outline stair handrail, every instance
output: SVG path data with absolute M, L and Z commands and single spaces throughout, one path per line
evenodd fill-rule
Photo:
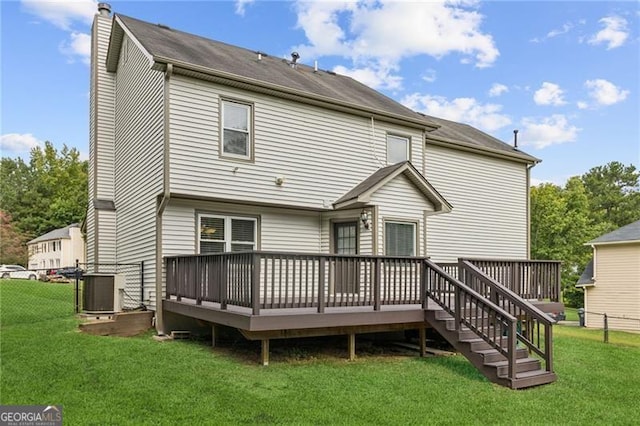
M 557 302 L 561 301 L 560 297 L 561 283 L 561 261 L 544 260 L 536 259 L 499 259 L 477 258 L 463 258 L 472 263 L 486 275 L 489 276 L 514 292 L 524 299 L 534 299 L 532 298 L 544 299 L 548 298 L 551 302 Z M 531 280 L 535 276 L 539 280 L 542 276 L 546 276 L 549 280 L 545 285 L 541 285 L 540 281 Z M 526 285 L 530 297 L 524 297 L 525 288 L 521 288 L 522 285 Z M 503 275 L 506 271 L 500 269 L 507 266 L 508 276 Z M 501 278 L 509 278 L 511 282 L 502 282 Z M 526 270 L 527 272 L 526 277 L 520 274 Z M 538 267 L 543 267 L 544 271 L 537 270 Z M 516 268 L 519 264 L 523 269 Z M 515 289 L 520 288 L 521 292 Z M 527 280 L 528 285 L 524 284 Z
M 459 279 L 483 297 L 487 297 L 493 302 L 518 320 L 518 327 L 516 331 L 517 341 L 523 343 L 529 350 L 544 359 L 546 371 L 553 372 L 553 354 L 552 325 L 556 323 L 552 318 L 508 288 L 486 274 L 470 261 L 465 259 L 459 259 Z M 486 288 L 481 289 L 467 278 L 466 274 L 470 274 L 482 283 Z M 540 323 L 544 329 L 544 345 L 541 345 L 540 332 Z
M 429 272 L 423 274 L 425 294 L 443 309 L 454 317 L 456 331 L 460 330 L 461 324 L 466 326 L 505 357 L 508 362 L 508 379 L 516 379 L 517 318 L 461 281 L 448 274 L 432 261 L 424 259 L 425 268 L 446 281 L 454 290 L 454 296 L 452 301 L 450 290 L 442 289 L 439 282 L 434 283 Z M 466 315 L 466 306 L 472 307 L 475 311 L 476 316 Z M 478 311 L 487 312 L 487 316 L 478 317 Z M 507 341 L 506 349 L 504 344 L 505 336 Z M 506 337 L 502 332 L 506 330 Z M 480 324 L 477 323 L 480 317 Z

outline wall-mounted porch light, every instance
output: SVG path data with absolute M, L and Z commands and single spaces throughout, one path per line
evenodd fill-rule
M 367 230 L 370 230 L 372 225 L 371 212 L 364 209 L 363 209 L 360 216 L 360 219 L 364 228 Z

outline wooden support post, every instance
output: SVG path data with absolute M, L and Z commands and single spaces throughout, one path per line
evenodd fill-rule
M 262 340 L 261 351 L 261 362 L 263 366 L 268 366 L 269 362 L 269 339 L 264 339 Z
M 426 355 L 426 328 L 422 326 L 419 330 L 420 357 L 425 357 Z
M 212 337 L 212 348 L 215 348 L 216 346 L 216 325 L 214 324 L 211 325 Z
M 356 343 L 355 338 L 355 333 L 350 333 L 348 336 L 348 345 L 349 359 L 350 361 L 354 361 L 356 356 L 355 353 L 355 347 Z

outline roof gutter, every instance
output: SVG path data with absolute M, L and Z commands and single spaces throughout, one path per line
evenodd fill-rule
M 398 124 L 409 125 L 416 128 L 434 130 L 441 126 L 418 118 L 414 119 L 407 117 L 371 108 L 365 108 L 356 104 L 336 100 L 329 97 L 318 95 L 250 78 L 239 76 L 235 74 L 174 60 L 159 56 L 153 56 L 154 64 L 152 68 L 163 72 L 168 64 L 173 64 L 173 73 L 194 77 L 227 85 L 287 99 L 294 99 L 299 102 L 358 115 L 370 119 L 373 115 L 375 119 Z
M 459 150 L 487 155 L 493 157 L 512 160 L 528 164 L 532 167 L 542 161 L 535 157 L 525 154 L 513 152 L 509 152 L 485 147 L 481 147 L 464 142 L 438 138 L 435 138 L 427 133 L 426 143 L 438 146 L 449 147 L 449 148 L 454 147 Z

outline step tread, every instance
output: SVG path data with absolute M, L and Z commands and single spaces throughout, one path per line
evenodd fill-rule
M 516 379 L 521 379 L 539 376 L 543 376 L 547 375 L 556 377 L 555 376 L 555 374 L 542 369 L 537 369 L 539 370 L 534 370 L 523 372 L 516 373 Z
M 516 360 L 516 364 L 532 363 L 539 362 L 541 361 L 537 358 L 528 357 L 526 358 L 517 358 Z M 508 365 L 508 361 L 507 360 L 503 360 L 501 361 L 489 362 L 485 362 L 484 365 L 488 366 L 499 367 Z

